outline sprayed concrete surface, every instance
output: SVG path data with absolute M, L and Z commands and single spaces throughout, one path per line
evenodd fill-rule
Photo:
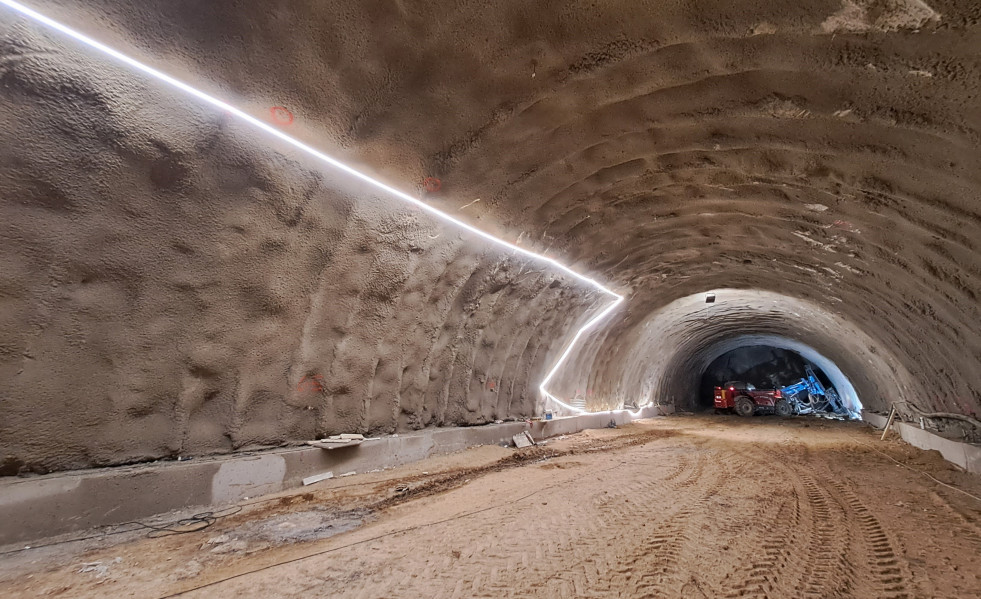
M 153 539 L 101 537 L 82 544 L 57 545 L 5 555 L 0 562 L 0 592 L 7 597 L 245 597 L 684 597 L 858 598 L 977 597 L 981 591 L 981 503 L 960 491 L 981 497 L 981 479 L 954 469 L 933 452 L 924 452 L 897 441 L 877 442 L 877 433 L 863 424 L 804 419 L 713 417 L 671 417 L 639 422 L 614 430 L 591 430 L 524 451 L 487 446 L 382 473 L 329 481 L 322 485 L 260 499 L 199 532 Z
M 979 104 L 981 9 L 975 0 L 886 0 L 522 2 L 311 1 L 35 0 L 30 5 L 210 92 L 488 231 L 568 263 L 629 297 L 605 329 L 589 337 L 554 384 L 555 393 L 592 409 L 656 402 L 691 406 L 700 371 L 742 334 L 775 336 L 807 345 L 839 366 L 867 408 L 883 412 L 898 398 L 928 410 L 974 414 L 981 412 L 981 321 Z M 570 279 L 511 255 L 325 171 L 235 121 L 0 10 L 0 474 L 39 472 L 276 446 L 335 432 L 383 433 L 531 415 L 541 409 L 538 384 L 573 333 L 603 301 Z M 730 288 L 711 311 L 699 294 Z

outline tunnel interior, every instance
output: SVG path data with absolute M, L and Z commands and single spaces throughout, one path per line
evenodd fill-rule
M 110 55 L 3 3 L 0 9 L 0 167 L 3 255 L 0 271 L 0 448 L 3 474 L 25 474 L 279 447 L 342 431 L 378 434 L 536 417 L 553 406 L 540 387 L 578 412 L 662 405 L 690 411 L 700 406 L 702 374 L 721 356 L 740 347 L 763 344 L 799 354 L 822 370 L 855 408 L 884 413 L 906 401 L 925 410 L 976 417 L 981 408 L 980 336 L 981 132 L 978 4 L 970 0 L 807 0 L 796 2 L 614 2 L 546 8 L 516 1 L 468 4 L 448 11 L 434 3 L 275 0 L 251 7 L 229 0 L 200 4 L 167 0 L 38 0 L 30 6 L 119 51 Z M 201 92 L 220 97 L 242 113 L 348 166 L 340 170 L 229 111 L 201 101 Z M 459 220 L 460 226 L 355 176 L 352 169 Z M 177 87 L 126 62 L 139 61 L 185 82 Z M 613 308 L 601 285 L 625 299 Z
M 727 382 L 738 381 L 751 384 L 760 389 L 777 389 L 797 382 L 806 375 L 805 366 L 811 365 L 816 375 L 826 387 L 832 385 L 826 374 L 819 368 L 811 364 L 795 351 L 767 345 L 750 345 L 730 350 L 713 360 L 702 374 L 695 409 L 703 411 L 713 408 L 713 388 L 724 386 Z

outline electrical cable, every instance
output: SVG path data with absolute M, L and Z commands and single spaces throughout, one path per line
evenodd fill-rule
M 100 539 L 114 535 L 134 532 L 144 529 L 149 529 L 148 538 L 156 538 L 202 531 L 215 524 L 218 520 L 241 512 L 244 507 L 250 504 L 232 506 L 219 511 L 206 511 L 161 525 L 153 525 L 137 521 L 127 521 L 112 526 L 117 529 L 128 526 L 133 527 L 120 530 L 113 530 L 93 535 L 51 542 L 46 544 L 26 546 L 0 552 L 0 556 L 48 547 L 95 539 Z M 273 500 L 279 497 L 259 501 L 254 503 L 260 503 Z
M 207 511 L 195 514 L 190 517 L 181 519 L 164 526 L 155 526 L 135 521 L 123 523 L 123 525 L 130 524 L 149 529 L 148 538 L 153 538 L 198 532 L 210 527 L 218 520 L 241 512 L 243 508 L 239 506 L 234 506 L 217 512 L 213 511 Z

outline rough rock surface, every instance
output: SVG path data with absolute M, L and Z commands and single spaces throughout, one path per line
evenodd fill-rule
M 981 412 L 981 338 L 978 323 L 981 162 L 981 7 L 972 0 L 894 0 L 506 2 L 317 1 L 33 0 L 30 5 L 266 119 L 278 105 L 294 114 L 289 132 L 493 233 L 559 259 L 628 295 L 626 305 L 576 352 L 553 389 L 564 398 L 580 392 L 589 407 L 692 402 L 703 368 L 750 335 L 779 336 L 809 345 L 842 368 L 867 407 L 884 409 L 897 398 L 915 399 L 922 408 L 965 413 Z M 352 183 L 191 99 L 107 61 L 0 8 L 0 461 L 5 474 L 242 449 L 342 431 L 380 432 L 528 415 L 541 407 L 536 387 L 571 335 L 602 298 L 537 264 L 521 260 Z M 718 287 L 743 291 L 709 313 L 699 294 Z M 423 178 L 440 178 L 439 192 L 424 192 Z

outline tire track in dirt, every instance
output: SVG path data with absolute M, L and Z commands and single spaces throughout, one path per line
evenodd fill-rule
M 907 584 L 911 576 L 898 554 L 890 537 L 880 522 L 851 489 L 841 482 L 835 481 L 831 484 L 841 495 L 857 521 L 865 550 L 860 558 L 864 563 L 864 571 L 872 576 L 873 591 L 876 596 L 885 599 L 908 599 L 913 596 Z
M 562 503 L 562 495 L 547 493 L 539 497 L 543 503 L 558 504 L 558 509 L 545 511 L 545 517 L 527 518 L 523 513 L 536 510 L 534 502 L 506 507 L 492 516 L 482 517 L 473 523 L 467 548 L 455 559 L 445 558 L 436 563 L 430 563 L 420 572 L 372 580 L 373 592 L 388 596 L 411 594 L 418 584 L 424 583 L 429 591 L 416 588 L 420 594 L 437 597 L 500 597 L 539 593 L 543 584 L 553 596 L 586 596 L 591 582 L 607 570 L 595 554 L 596 547 L 616 542 L 616 536 L 626 528 L 636 526 L 636 521 L 651 504 L 656 504 L 676 486 L 692 484 L 704 470 L 704 457 L 681 452 L 679 462 L 665 475 L 662 468 L 653 468 L 649 461 L 663 457 L 663 451 L 646 451 L 638 448 L 642 455 L 632 454 L 632 460 L 599 470 L 594 478 L 584 472 L 570 482 L 579 484 L 577 501 Z M 425 544 L 435 547 L 444 546 L 438 528 L 426 532 Z M 508 532 L 507 522 L 521 520 L 522 536 L 513 538 Z M 666 476 L 676 481 L 674 485 L 663 485 Z M 619 479 L 631 480 L 629 485 L 616 484 Z M 371 567 L 377 573 L 385 568 Z
M 975 552 L 981 553 L 981 527 L 975 519 L 971 518 L 958 509 L 946 498 L 940 493 L 936 491 L 929 491 L 933 504 L 942 509 L 951 517 L 959 523 L 963 532 L 962 536 Z
M 809 475 L 798 473 L 807 500 L 803 525 L 806 530 L 806 551 L 797 561 L 804 564 L 801 570 L 801 579 L 794 589 L 798 596 L 819 599 L 840 594 L 848 589 L 853 581 L 849 566 L 844 560 L 851 538 L 851 528 L 844 512 L 819 480 Z M 796 548 L 790 547 L 789 551 L 794 552 Z
M 540 546 L 535 558 L 523 571 L 510 572 L 504 579 L 506 587 L 484 589 L 487 597 L 522 596 L 541 591 L 540 586 L 544 585 L 550 596 L 599 597 L 608 595 L 610 574 L 632 576 L 631 572 L 622 568 L 610 554 L 618 549 L 632 530 L 643 527 L 642 522 L 650 518 L 652 509 L 671 493 L 694 485 L 704 474 L 707 458 L 701 453 L 680 453 L 678 462 L 668 474 L 659 476 L 642 458 L 634 460 L 623 474 L 634 482 L 628 485 L 616 485 L 616 479 L 595 481 L 592 488 L 583 487 L 578 491 L 591 496 L 587 508 L 571 522 L 567 519 L 545 528 L 539 538 L 548 539 Z M 650 457 L 663 457 L 659 451 Z M 673 484 L 663 484 L 668 477 Z
M 690 553 L 698 548 L 691 526 L 692 517 L 704 513 L 711 502 L 732 477 L 729 467 L 725 461 L 719 459 L 717 452 L 702 450 L 687 476 L 670 489 L 672 503 L 684 506 L 659 521 L 651 519 L 654 510 L 668 511 L 671 504 L 658 504 L 657 498 L 645 498 L 639 518 L 647 518 L 646 526 L 637 527 L 637 520 L 632 518 L 633 536 L 620 535 L 617 539 L 614 553 L 609 561 L 610 577 L 594 581 L 591 592 L 600 597 L 604 588 L 621 588 L 629 590 L 626 597 L 655 597 L 678 596 L 690 579 L 679 566 L 690 562 Z M 714 466 L 706 472 L 708 463 Z
M 635 543 L 632 533 L 650 523 L 654 509 L 671 512 L 674 501 L 663 501 L 668 497 L 695 485 L 703 478 L 708 460 L 702 451 L 695 453 L 681 454 L 675 467 L 665 476 L 648 473 L 630 486 L 620 486 L 616 492 L 602 492 L 593 503 L 591 511 L 582 514 L 584 520 L 593 524 L 584 526 L 575 534 L 550 547 L 541 563 L 548 570 L 561 572 L 563 576 L 574 579 L 575 597 L 605 597 L 612 583 L 611 576 L 627 580 L 635 575 L 633 569 L 624 565 L 617 555 L 625 544 Z M 640 462 L 641 472 L 648 467 Z M 596 554 L 596 548 L 605 548 L 601 553 Z M 674 516 L 668 515 L 667 520 L 671 520 Z M 664 485 L 667 478 L 671 484 Z
M 794 533 L 799 523 L 800 510 L 798 497 L 795 490 L 791 497 L 778 502 L 775 516 L 769 522 L 769 533 L 763 539 L 758 550 L 752 551 L 753 558 L 743 578 L 731 582 L 724 597 L 731 598 L 760 597 L 771 597 L 780 587 L 779 583 L 785 568 L 789 566 L 787 548 L 796 545 Z M 771 507 L 763 507 L 760 512 L 773 512 Z
M 801 529 L 806 532 L 808 550 L 801 556 L 796 555 L 798 543 L 791 543 L 785 546 L 792 556 L 791 563 L 803 563 L 795 590 L 802 597 L 825 597 L 854 591 L 869 586 L 868 593 L 876 597 L 899 599 L 914 596 L 909 587 L 911 576 L 907 563 L 901 559 L 892 541 L 877 517 L 872 513 L 853 490 L 829 469 L 827 463 L 814 464 L 809 448 L 805 444 L 791 442 L 781 445 L 779 453 L 774 452 L 773 460 L 803 490 L 806 501 Z
M 757 463 L 766 464 L 769 474 L 759 479 L 768 481 L 767 489 L 761 489 L 760 497 L 776 502 L 769 512 L 776 511 L 776 517 L 769 519 L 762 539 L 750 549 L 749 567 L 730 572 L 726 597 L 794 597 L 825 598 L 847 592 L 854 584 L 853 572 L 845 557 L 852 537 L 852 526 L 847 512 L 835 498 L 824 481 L 813 476 L 809 448 L 804 444 L 794 441 L 785 441 L 768 448 L 759 448 L 755 454 Z M 789 497 L 781 498 L 777 491 L 790 488 Z
M 800 538 L 802 509 L 801 496 L 803 489 L 792 468 L 787 466 L 788 456 L 763 448 L 756 448 L 750 452 L 736 449 L 729 452 L 738 452 L 743 459 L 738 462 L 753 470 L 741 478 L 748 477 L 757 482 L 754 495 L 734 498 L 735 506 L 756 505 L 754 510 L 741 514 L 733 513 L 728 525 L 723 527 L 724 539 L 732 539 L 723 545 L 729 555 L 745 556 L 744 560 L 736 559 L 720 582 L 721 588 L 719 595 L 729 598 L 740 597 L 778 597 L 793 596 L 794 580 L 792 558 L 795 554 L 788 551 L 788 547 L 799 549 L 802 545 Z M 795 458 L 801 458 L 800 448 L 795 446 Z

